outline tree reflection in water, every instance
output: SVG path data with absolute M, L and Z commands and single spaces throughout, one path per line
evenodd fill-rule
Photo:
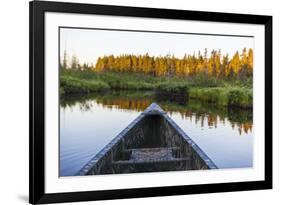
M 165 95 L 154 95 L 154 93 L 150 91 L 145 92 L 143 91 L 116 91 L 112 92 L 87 95 L 72 95 L 60 99 L 60 105 L 62 109 L 68 107 L 70 108 L 79 104 L 80 112 L 91 110 L 93 101 L 94 102 L 108 109 L 117 109 L 125 111 L 136 111 L 141 112 L 147 108 L 152 102 L 156 102 L 169 114 L 179 113 L 183 119 L 191 120 L 195 119 L 195 123 L 199 125 L 204 128 L 206 121 L 209 128 L 217 128 L 218 122 L 224 124 L 227 119 L 231 123 L 232 129 L 237 129 L 240 135 L 243 133 L 251 133 L 253 128 L 253 113 L 251 109 L 244 109 L 218 106 L 208 103 L 203 103 L 197 100 L 190 100 L 176 99 L 173 95 L 172 99 Z

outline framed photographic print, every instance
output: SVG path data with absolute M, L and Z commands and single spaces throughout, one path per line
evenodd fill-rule
M 32 1 L 30 5 L 30 200 L 32 204 L 128 198 L 264 189 L 272 189 L 272 16 L 145 8 L 37 1 Z

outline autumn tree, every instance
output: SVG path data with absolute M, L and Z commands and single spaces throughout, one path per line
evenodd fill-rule
M 126 72 L 143 73 L 148 75 L 172 77 L 173 76 L 186 77 L 190 77 L 198 75 L 203 75 L 207 77 L 217 78 L 222 79 L 226 78 L 243 80 L 247 77 L 252 76 L 253 70 L 253 50 L 244 48 L 240 55 L 238 51 L 231 57 L 227 54 L 222 56 L 220 50 L 212 50 L 209 56 L 206 48 L 203 55 L 199 51 L 197 55 L 194 52 L 193 55 L 186 54 L 181 58 L 175 57 L 174 55 L 158 56 L 151 56 L 147 53 L 144 55 L 124 55 L 116 56 L 112 55 L 100 57 L 98 59 L 94 69 L 97 72 L 104 72 L 108 71 L 119 72 Z M 79 62 L 72 58 L 71 68 L 78 66 L 73 66 L 73 62 Z

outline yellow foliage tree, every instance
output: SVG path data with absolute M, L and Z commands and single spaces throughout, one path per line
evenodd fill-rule
M 201 53 L 190 55 L 185 54 L 183 58 L 179 58 L 170 55 L 157 57 L 151 56 L 147 53 L 144 55 L 124 55 L 116 56 L 112 55 L 99 57 L 96 63 L 94 70 L 98 72 L 112 71 L 117 72 L 129 72 L 149 74 L 155 76 L 164 76 L 168 77 L 173 76 L 187 77 L 202 74 L 212 77 L 219 78 L 242 78 L 251 76 L 253 71 L 253 49 L 248 49 L 244 48 L 240 55 L 238 51 L 231 58 L 227 55 L 222 56 L 220 51 L 212 50 L 208 58 L 208 50 L 206 48 L 203 56 Z

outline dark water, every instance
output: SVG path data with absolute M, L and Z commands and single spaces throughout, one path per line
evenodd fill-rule
M 248 110 L 219 107 L 193 100 L 186 101 L 182 99 L 177 99 L 159 95 L 155 96 L 150 92 L 123 92 L 125 91 L 91 95 L 71 96 L 61 100 L 60 105 L 60 176 L 69 176 L 73 175 L 79 170 L 134 119 L 148 106 L 153 102 L 158 103 L 169 115 L 200 147 L 214 162 L 220 168 L 239 168 L 252 167 L 253 148 L 252 119 L 252 111 Z

